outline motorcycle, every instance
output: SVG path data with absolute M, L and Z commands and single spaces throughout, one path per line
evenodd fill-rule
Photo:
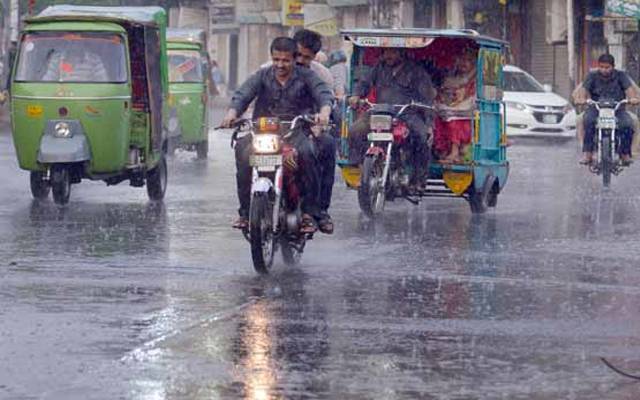
M 234 125 L 234 139 L 242 132 L 248 132 L 252 137 L 252 149 L 250 160 L 252 172 L 251 197 L 249 215 L 249 226 L 242 233 L 250 244 L 253 264 L 256 271 L 262 274 L 268 273 L 273 263 L 275 254 L 280 248 L 285 265 L 294 265 L 299 263 L 307 241 L 313 239 L 313 234 L 300 232 L 302 219 L 301 205 L 301 193 L 295 179 L 296 152 L 293 146 L 286 142 L 292 136 L 298 127 L 305 123 L 309 127 L 315 123 L 313 117 L 308 115 L 299 115 L 289 122 L 276 118 L 240 119 Z M 295 160 L 291 163 L 283 162 L 286 160 Z
M 412 154 L 407 144 L 409 137 L 409 127 L 400 118 L 406 111 L 412 108 L 420 108 L 433 111 L 434 107 L 415 102 L 407 104 L 375 104 L 363 99 L 362 103 L 370 107 L 370 131 L 367 137 L 368 146 L 361 169 L 360 182 L 358 190 L 358 199 L 360 207 L 364 214 L 372 218 L 382 213 L 386 200 L 392 201 L 397 197 L 402 197 L 415 204 L 419 201 L 411 196 L 421 197 L 421 193 L 413 193 L 409 190 L 410 178 L 414 172 L 410 162 Z
M 595 174 L 602 175 L 604 187 L 609 187 L 612 175 L 619 175 L 628 164 L 623 163 L 619 156 L 618 152 L 622 139 L 621 135 L 617 131 L 617 122 L 616 113 L 623 105 L 629 102 L 625 99 L 617 102 L 613 101 L 598 101 L 588 100 L 587 104 L 595 107 L 598 112 L 596 129 L 597 135 L 597 147 L 596 158 L 593 162 L 589 164 L 589 170 Z

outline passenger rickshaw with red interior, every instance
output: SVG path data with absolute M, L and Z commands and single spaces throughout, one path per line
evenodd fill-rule
M 376 91 L 372 89 L 356 108 L 344 106 L 338 162 L 347 186 L 358 191 L 359 205 L 366 216 L 373 217 L 382 213 L 386 202 L 401 198 L 416 204 L 424 197 L 455 197 L 467 200 L 473 213 L 483 213 L 490 207 L 495 207 L 500 193 L 506 184 L 509 172 L 505 123 L 505 108 L 502 100 L 503 84 L 503 68 L 507 46 L 506 42 L 480 35 L 473 30 L 383 29 L 359 29 L 343 31 L 344 39 L 352 44 L 348 88 L 353 92 L 359 80 L 364 79 L 368 71 L 381 61 L 381 55 L 386 48 L 401 49 L 405 57 L 420 68 L 425 68 L 431 77 L 435 91 L 435 99 L 432 107 L 423 107 L 424 114 L 432 120 L 432 142 L 427 185 L 415 190 L 409 183 L 412 172 L 411 162 L 405 162 L 408 131 L 398 116 L 407 109 L 421 104 L 389 105 L 376 104 Z M 358 149 L 349 130 L 365 113 L 370 113 L 369 128 L 364 149 Z

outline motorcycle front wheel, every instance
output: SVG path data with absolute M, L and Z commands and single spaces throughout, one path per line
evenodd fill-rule
M 612 152 L 610 136 L 603 134 L 601 146 L 600 145 L 601 159 L 602 171 L 603 185 L 606 189 L 610 186 L 612 171 L 613 167 Z
M 261 274 L 267 274 L 271 268 L 274 258 L 275 244 L 272 223 L 272 206 L 267 194 L 261 192 L 257 192 L 253 194 L 251 201 L 249 221 L 249 232 L 252 258 L 254 269 Z
M 364 160 L 361 171 L 360 186 L 358 190 L 358 198 L 360 207 L 363 213 L 368 217 L 373 219 L 383 211 L 385 203 L 385 190 L 382 186 L 383 175 L 384 171 L 384 159 L 380 156 L 367 156 Z

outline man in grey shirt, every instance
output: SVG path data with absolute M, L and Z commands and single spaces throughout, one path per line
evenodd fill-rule
M 314 72 L 295 64 L 296 44 L 294 40 L 284 37 L 273 39 L 270 50 L 273 64 L 267 68 L 262 68 L 248 78 L 234 94 L 228 111 L 222 123 L 222 127 L 231 127 L 234 121 L 245 112 L 251 102 L 255 100 L 253 118 L 266 117 L 279 117 L 289 119 L 298 115 L 319 112 L 316 116 L 316 123 L 327 126 L 331 109 L 332 91 Z M 302 193 L 303 233 L 311 233 L 316 230 L 315 221 L 321 218 L 320 209 L 318 205 L 319 182 L 318 161 L 311 141 L 304 132 L 298 132 L 289 139 L 298 152 L 300 166 L 297 178 Z M 248 214 L 250 205 L 251 169 L 249 162 L 251 151 L 251 136 L 247 135 L 237 141 L 235 147 L 238 197 L 240 202 L 239 217 L 233 226 L 239 229 L 246 229 L 248 225 Z

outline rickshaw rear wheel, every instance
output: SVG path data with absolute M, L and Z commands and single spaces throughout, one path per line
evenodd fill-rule
M 469 189 L 468 196 L 468 200 L 472 214 L 482 214 L 486 212 L 488 208 L 489 192 L 486 187 L 489 183 L 487 178 L 484 185 L 483 185 L 485 189 L 480 191 L 476 189 L 475 183 L 472 183 Z
M 64 205 L 68 203 L 70 196 L 71 186 L 70 172 L 68 166 L 57 164 L 52 165 L 50 170 L 52 194 L 55 203 L 59 205 Z
M 364 160 L 361 173 L 360 186 L 358 190 L 358 199 L 361 210 L 367 217 L 372 218 L 381 213 L 384 208 L 385 197 L 384 188 L 379 188 L 381 179 L 382 181 L 383 167 L 382 158 L 375 156 L 367 156 Z M 381 199 L 377 198 L 382 195 Z
M 41 171 L 32 171 L 30 174 L 30 186 L 31 192 L 34 198 L 40 200 L 47 198 L 51 189 L 50 183 L 46 178 L 46 174 Z
M 166 159 L 163 154 L 155 168 L 148 172 L 146 182 L 148 196 L 151 200 L 158 201 L 163 199 L 166 191 L 167 181 L 167 168 Z
M 208 153 L 208 141 L 205 140 L 205 141 L 197 143 L 196 146 L 197 158 L 200 159 L 207 159 Z

